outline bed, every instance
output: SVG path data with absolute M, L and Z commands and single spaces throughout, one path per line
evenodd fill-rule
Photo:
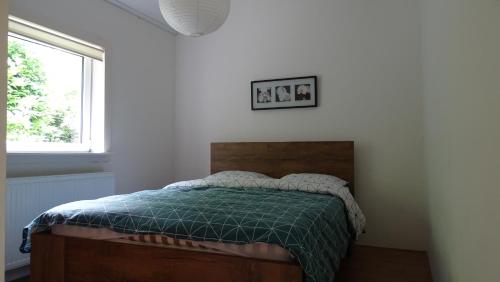
M 168 248 L 142 242 L 137 242 L 114 240 L 98 240 L 47 231 L 32 233 L 30 246 L 31 256 L 31 281 L 38 281 L 304 281 L 304 270 L 297 261 L 301 259 L 271 259 L 264 257 L 233 255 L 221 252 L 215 252 L 186 248 Z M 349 182 L 349 188 L 354 194 L 354 144 L 350 141 L 344 142 L 263 142 L 241 143 L 211 143 L 211 174 L 226 171 L 250 171 L 262 173 L 272 177 L 277 178 L 293 173 L 316 173 L 336 176 Z M 317 195 L 312 201 L 331 203 L 332 196 L 326 201 L 324 195 Z M 285 192 L 292 198 L 301 199 L 300 192 Z M 189 189 L 189 193 L 206 193 L 205 190 Z M 226 193 L 232 194 L 233 190 L 219 188 Z M 206 190 L 212 193 L 216 193 L 218 188 Z M 181 190 L 173 192 L 182 193 L 184 188 L 175 186 Z M 346 252 L 344 242 L 341 252 Z M 137 197 L 144 197 L 142 193 Z

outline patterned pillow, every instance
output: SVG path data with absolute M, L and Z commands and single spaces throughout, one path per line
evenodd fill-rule
M 212 186 L 224 187 L 239 188 L 249 188 L 258 185 L 258 182 L 262 180 L 277 180 L 275 179 L 260 173 L 244 171 L 223 171 L 218 173 L 213 174 L 203 179 L 207 185 Z
M 299 174 L 290 174 L 281 178 L 281 180 L 304 183 L 311 183 L 325 185 L 342 186 L 342 187 L 348 184 L 349 183 L 337 177 L 331 175 L 321 174 L 305 173 L 301 173 Z
M 256 179 L 254 178 L 261 179 L 270 179 L 272 178 L 268 176 L 260 173 L 255 172 L 243 171 L 223 171 L 211 175 L 207 177 L 208 179 L 219 178 L 227 178 L 248 179 Z

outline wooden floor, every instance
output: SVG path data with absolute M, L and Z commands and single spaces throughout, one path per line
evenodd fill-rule
M 335 282 L 427 282 L 431 282 L 432 280 L 427 256 L 425 252 L 406 251 L 382 248 L 360 246 L 356 246 L 353 251 L 350 257 L 344 260 Z
M 406 251 L 382 248 L 358 246 L 354 248 L 350 257 L 343 262 L 335 282 L 428 282 L 432 282 L 427 256 L 424 252 Z M 15 282 L 28 282 L 30 278 L 15 280 Z

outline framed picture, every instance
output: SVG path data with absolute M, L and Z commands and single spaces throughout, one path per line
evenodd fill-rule
M 317 107 L 317 76 L 310 76 L 306 77 L 287 78 L 269 80 L 253 81 L 251 83 L 251 102 L 252 110 L 268 110 L 273 109 L 296 108 Z

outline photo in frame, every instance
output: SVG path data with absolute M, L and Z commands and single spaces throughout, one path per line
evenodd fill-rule
M 309 76 L 305 77 L 301 77 L 277 79 L 254 81 L 251 82 L 251 106 L 252 110 L 266 110 L 275 109 L 298 108 L 317 107 L 317 76 Z

